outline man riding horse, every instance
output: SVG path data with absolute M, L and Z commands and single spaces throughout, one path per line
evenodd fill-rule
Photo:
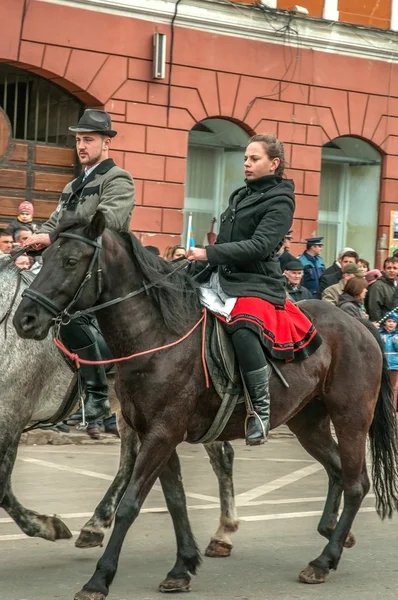
M 57 207 L 48 220 L 40 226 L 39 230 L 25 241 L 24 245 L 39 249 L 49 246 L 53 241 L 52 236 L 57 227 L 66 219 L 72 215 L 91 218 L 99 207 L 104 214 L 108 227 L 118 230 L 128 230 L 131 216 L 135 201 L 133 180 L 130 174 L 117 166 L 109 156 L 111 139 L 118 134 L 112 127 L 110 115 L 103 110 L 87 109 L 79 121 L 78 125 L 68 128 L 75 133 L 77 154 L 83 170 L 80 176 L 65 186 Z M 103 365 L 81 365 L 80 371 L 85 384 L 85 417 L 88 422 L 97 420 L 109 413 L 110 407 L 106 374 Z M 77 351 L 80 357 L 92 361 L 102 360 L 98 343 L 99 339 L 95 318 L 85 316 L 73 320 L 61 328 L 61 334 L 64 341 L 73 351 Z M 82 419 L 82 414 L 80 410 L 71 418 L 78 420 Z
M 285 163 L 283 144 L 273 135 L 255 135 L 249 142 L 244 159 L 245 185 L 231 194 L 228 207 L 221 217 L 221 224 L 216 244 L 207 246 L 206 249 L 190 248 L 187 258 L 192 261 L 201 261 L 192 270 L 204 284 L 201 290 L 203 303 L 222 320 L 231 336 L 246 388 L 255 412 L 247 420 L 246 441 L 249 446 L 264 443 L 268 435 L 270 414 L 269 378 L 271 369 L 265 355 L 286 361 L 305 359 L 319 347 L 321 340 L 308 318 L 286 297 L 285 280 L 278 261 L 277 252 L 291 227 L 295 205 L 294 194 L 294 181 L 283 178 Z

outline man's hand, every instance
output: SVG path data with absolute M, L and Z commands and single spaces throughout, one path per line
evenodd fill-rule
M 191 261 L 207 261 L 208 259 L 206 249 L 193 247 L 188 249 L 187 255 L 187 259 Z
M 36 250 L 39 250 L 50 245 L 51 241 L 49 234 L 43 233 L 33 234 L 22 243 L 23 247 L 31 247 Z

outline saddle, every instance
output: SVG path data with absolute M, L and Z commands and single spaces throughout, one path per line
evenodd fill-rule
M 203 437 L 191 443 L 200 443 L 204 444 L 214 442 L 223 431 L 237 405 L 244 403 L 246 399 L 240 368 L 236 357 L 231 339 L 224 329 L 220 321 L 213 314 L 208 311 L 206 324 L 205 347 L 205 357 L 209 375 L 216 391 L 221 400 L 221 405 L 211 426 Z M 274 361 L 267 357 L 275 373 L 285 387 L 289 387 L 285 379 Z

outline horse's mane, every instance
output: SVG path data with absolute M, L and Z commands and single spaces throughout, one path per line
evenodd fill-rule
M 4 255 L 0 255 L 0 271 L 4 277 L 5 272 L 11 273 L 15 275 L 20 274 L 22 281 L 28 285 L 34 280 L 35 274 L 27 270 L 21 270 L 17 267 L 12 259 L 11 255 L 8 254 Z
M 159 308 L 166 326 L 171 331 L 178 334 L 185 331 L 192 322 L 192 318 L 199 309 L 200 305 L 197 290 L 197 285 L 193 279 L 187 275 L 184 269 L 177 263 L 169 263 L 149 252 L 130 231 L 118 231 L 107 229 L 111 236 L 124 246 L 140 271 L 146 284 L 156 284 L 148 289 L 148 293 L 155 302 Z M 64 221 L 57 229 L 53 237 L 54 240 L 61 232 L 88 226 L 90 220 L 79 217 L 71 217 Z

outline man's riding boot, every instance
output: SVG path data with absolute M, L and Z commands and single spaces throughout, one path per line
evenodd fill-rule
M 248 393 L 252 402 L 253 408 L 256 415 L 248 416 L 246 423 L 246 445 L 257 445 L 262 444 L 267 440 L 270 424 L 270 401 L 269 382 L 271 371 L 269 364 L 259 369 L 245 373 L 243 375 Z
M 108 397 L 108 387 L 105 369 L 103 365 L 92 365 L 80 364 L 80 369 L 86 392 L 86 396 L 84 400 L 85 412 L 85 422 L 93 422 L 110 415 L 111 406 Z M 84 360 L 99 361 L 102 359 L 97 343 L 91 345 L 74 351 Z M 69 417 L 69 420 L 82 420 L 82 411 L 80 410 Z

